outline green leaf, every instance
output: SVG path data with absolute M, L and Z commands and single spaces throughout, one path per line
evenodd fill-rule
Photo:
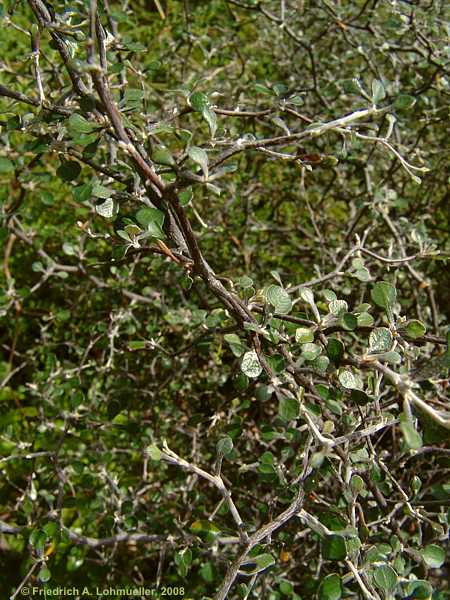
M 76 254 L 76 249 L 72 244 L 68 242 L 64 242 L 63 245 L 63 251 L 66 255 L 71 256 L 77 255 Z
M 205 109 L 209 107 L 209 102 L 208 97 L 205 93 L 199 92 L 195 92 L 189 97 L 189 102 L 194 111 L 201 112 Z
M 87 134 L 91 133 L 96 129 L 97 125 L 90 122 L 84 117 L 77 113 L 73 113 L 69 118 L 67 122 L 68 129 L 71 133 L 80 134 Z
M 440 568 L 444 563 L 446 554 L 443 548 L 434 544 L 430 544 L 425 547 L 420 553 L 421 553 L 422 558 L 429 568 Z
M 273 96 L 274 94 L 272 90 L 266 86 L 265 86 L 261 84 L 257 83 L 255 84 L 254 85 L 254 90 L 258 93 L 264 94 L 265 95 L 269 95 Z
M 92 158 L 95 154 L 97 150 L 99 142 L 99 133 L 93 133 L 91 134 L 76 134 L 72 136 L 72 141 L 77 144 L 84 146 L 83 153 L 84 158 Z
M 348 331 L 352 331 L 356 329 L 358 322 L 357 324 L 357 319 L 353 314 L 346 312 L 340 315 L 339 323 L 343 329 L 347 330 Z
M 154 148 L 151 158 L 156 163 L 164 165 L 171 166 L 175 165 L 175 161 L 169 149 L 164 146 L 160 145 Z
M 242 372 L 238 372 L 233 379 L 233 383 L 237 390 L 242 391 L 246 390 L 249 386 L 249 379 L 247 375 L 246 375 Z
M 379 102 L 385 98 L 386 94 L 385 89 L 383 83 L 379 80 L 376 79 L 372 81 L 372 100 L 374 104 L 378 104 Z
M 131 111 L 136 110 L 141 107 L 141 103 L 144 96 L 144 92 L 142 89 L 132 88 L 126 88 L 123 100 L 120 102 L 120 106 L 122 109 L 131 110 Z
M 160 238 L 164 237 L 163 227 L 165 216 L 163 212 L 155 208 L 146 207 L 140 209 L 136 214 L 136 219 L 141 226 L 154 237 Z
M 382 562 L 387 562 L 392 553 L 392 545 L 385 543 L 377 543 L 376 545 L 372 546 L 367 550 L 366 555 L 366 561 L 371 563 Z
M 214 569 L 212 563 L 208 561 L 208 562 L 204 563 L 199 571 L 201 576 L 204 581 L 210 584 L 214 583 L 215 576 Z
M 401 356 L 398 352 L 394 351 L 389 351 L 391 352 L 386 352 L 378 355 L 378 360 L 386 362 L 393 365 L 402 363 L 401 362 Z
M 205 178 L 207 179 L 209 174 L 208 163 L 209 163 L 207 153 L 201 148 L 192 145 L 188 152 L 189 157 L 197 164 L 201 167 Z
M 323 540 L 322 545 L 322 555 L 324 559 L 329 560 L 344 560 L 347 555 L 347 550 L 345 540 L 343 536 L 337 535 L 329 535 Z
M 292 303 L 290 295 L 280 286 L 272 284 L 265 289 L 264 294 L 268 302 L 274 306 L 275 312 L 282 314 L 288 314 L 292 308 Z
M 311 364 L 312 368 L 323 374 L 325 373 L 329 366 L 330 362 L 329 358 L 326 356 L 321 355 L 316 358 Z
M 12 161 L 7 158 L 3 157 L 0 157 L 0 174 L 9 173 L 14 171 L 15 167 Z
M 281 97 L 287 93 L 288 89 L 288 87 L 282 82 L 278 82 L 273 84 L 273 90 L 278 97 Z
M 29 544 L 33 547 L 39 552 L 43 551 L 47 538 L 47 534 L 40 529 L 33 529 L 29 537 Z
M 392 345 L 393 338 L 391 333 L 389 329 L 382 327 L 374 329 L 369 336 L 369 347 L 371 352 L 375 353 L 384 352 L 388 352 Z
M 227 436 L 222 437 L 217 443 L 216 448 L 217 454 L 226 456 L 230 454 L 232 452 L 233 448 L 233 441 L 231 437 L 227 435 Z
M 142 229 L 137 225 L 133 223 L 134 224 L 129 224 L 124 227 L 125 231 L 130 239 L 136 238 L 141 232 L 142 234 Z
M 118 208 L 112 198 L 108 198 L 103 202 L 99 204 L 95 205 L 95 209 L 98 214 L 103 217 L 108 219 L 114 217 L 117 212 Z
M 369 270 L 365 267 L 364 267 L 357 269 L 353 274 L 355 278 L 356 278 L 362 282 L 366 282 L 370 281 L 370 274 Z
M 361 313 L 357 315 L 357 323 L 358 327 L 368 327 L 372 326 L 374 322 L 374 318 L 369 313 L 365 312 L 361 312 Z
M 221 531 L 215 524 L 210 521 L 206 520 L 198 520 L 193 522 L 190 528 L 193 533 L 199 537 L 210 543 L 214 542 L 214 541 L 221 532 Z
M 312 342 L 314 341 L 314 333 L 311 329 L 305 328 L 301 327 L 303 328 L 297 328 L 295 332 L 295 339 L 297 343 L 301 343 L 302 344 Z
M 241 369 L 244 374 L 251 378 L 257 378 L 261 374 L 262 370 L 262 366 L 261 366 L 256 352 L 252 350 L 245 353 L 242 359 L 241 364 Z
M 147 344 L 146 343 L 144 340 L 136 340 L 134 341 L 130 341 L 128 344 L 130 350 L 138 350 L 145 349 Z
M 327 345 L 327 353 L 330 359 L 335 363 L 339 363 L 342 358 L 344 354 L 345 349 L 343 343 L 339 340 L 335 338 L 330 338 Z
M 367 404 L 373 400 L 367 393 L 361 390 L 357 389 L 352 389 L 350 395 L 350 400 L 356 404 L 360 406 L 363 406 Z
M 371 297 L 374 302 L 380 307 L 384 309 L 390 314 L 396 301 L 396 290 L 394 286 L 387 282 L 382 281 L 374 284 L 374 285 L 371 291 Z
M 299 403 L 297 398 L 282 396 L 279 401 L 278 413 L 281 419 L 287 422 L 296 419 L 299 415 Z
M 310 459 L 309 462 L 310 466 L 314 469 L 320 469 L 325 459 L 325 454 L 322 450 L 321 452 L 316 452 L 312 454 Z
M 128 242 L 131 242 L 131 239 L 127 232 L 123 230 L 117 230 L 116 232 L 118 236 Z
M 38 579 L 42 582 L 44 583 L 49 581 L 51 578 L 51 574 L 50 570 L 46 567 L 42 567 L 38 574 Z
M 58 168 L 56 172 L 59 177 L 65 181 L 69 182 L 77 179 L 81 172 L 81 166 L 78 162 L 74 161 L 63 161 Z
M 345 92 L 351 94 L 355 94 L 360 95 L 361 93 L 361 85 L 358 79 L 357 78 L 353 78 L 351 79 L 347 79 L 342 81 L 342 86 Z
M 72 192 L 75 199 L 80 202 L 83 202 L 91 198 L 93 189 L 93 185 L 90 183 L 85 183 L 72 189 Z
M 433 589 L 429 582 L 422 580 L 415 580 L 408 583 L 405 590 L 407 595 L 408 600 L 430 600 L 433 593 Z
M 279 587 L 279 591 L 284 595 L 286 596 L 293 597 L 294 589 L 293 584 L 286 580 L 282 580 L 284 581 L 280 581 Z M 283 549 L 282 552 L 284 552 Z
M 318 596 L 319 600 L 339 600 L 342 596 L 342 584 L 341 579 L 339 575 L 335 573 L 328 575 L 322 579 L 318 591 Z
M 330 302 L 337 299 L 337 297 L 334 291 L 329 289 L 325 289 L 321 291 L 324 297 L 327 302 Z
M 404 440 L 407 446 L 411 449 L 415 450 L 421 448 L 423 444 L 421 435 L 415 428 L 413 423 L 409 416 L 405 414 L 400 414 L 399 421 L 400 419 L 400 429 L 403 435 Z
M 389 593 L 393 592 L 397 585 L 398 577 L 396 573 L 393 568 L 388 565 L 381 565 L 381 566 L 374 568 L 371 573 L 372 573 L 373 580 L 376 587 L 385 593 Z
M 253 285 L 253 281 L 250 277 L 243 275 L 245 276 L 238 277 L 235 281 L 235 285 L 244 289 L 251 288 Z
M 155 445 L 150 445 L 152 446 L 147 447 L 146 452 L 151 459 L 159 462 L 161 459 L 161 452 L 159 448 Z
M 250 570 L 245 570 L 246 575 L 253 575 L 260 572 L 265 570 L 275 564 L 275 560 L 273 556 L 268 553 L 264 553 L 251 558 L 252 563 L 255 563 L 256 566 Z
M 34 261 L 32 264 L 32 270 L 35 272 L 44 272 L 45 270 L 45 269 L 41 261 Z
M 320 354 L 322 349 L 318 344 L 310 343 L 305 343 L 302 347 L 302 356 L 308 361 L 312 361 L 316 359 Z
M 97 183 L 93 185 L 92 190 L 92 196 L 99 198 L 103 198 L 106 199 L 111 197 L 113 193 L 113 190 L 112 190 Z
M 294 105 L 295 106 L 300 106 L 304 104 L 304 102 L 305 102 L 303 97 L 298 95 L 293 95 L 295 96 L 291 96 L 288 101 L 289 103 Z
M 394 105 L 395 109 L 399 111 L 408 110 L 412 108 L 416 103 L 416 98 L 413 96 L 405 94 L 402 94 L 397 97 L 394 103 Z
M 269 364 L 276 374 L 278 374 L 284 371 L 285 367 L 285 361 L 282 355 L 278 354 L 275 354 L 271 356 L 266 357 Z
M 208 107 L 205 107 L 202 112 L 203 117 L 208 124 L 210 131 L 211 137 L 214 138 L 217 128 L 217 119 L 216 115 L 214 111 Z
M 189 205 L 192 200 L 193 197 L 193 193 L 192 188 L 188 188 L 185 190 L 181 191 L 178 195 L 180 202 L 181 206 L 185 207 Z
M 274 558 L 271 554 L 267 553 L 264 553 L 252 558 L 256 563 L 259 568 L 259 570 L 263 570 L 275 564 L 275 562 Z
M 242 342 L 238 335 L 233 333 L 231 334 L 225 334 L 224 339 L 229 345 L 232 352 L 236 357 L 240 357 L 246 351 L 246 346 L 244 342 Z
M 348 303 L 344 300 L 332 300 L 329 304 L 328 306 L 329 310 L 333 315 L 338 316 L 342 314 L 347 312 L 348 308 Z
M 189 568 L 192 562 L 192 552 L 189 548 L 185 548 L 180 551 L 175 553 L 174 557 L 174 561 L 177 566 L 177 569 L 180 576 L 184 577 L 188 574 Z
M 364 490 L 365 490 L 365 483 L 363 479 L 358 475 L 353 475 L 351 479 L 350 484 L 352 491 L 356 494 L 358 494 Z
M 301 288 L 299 291 L 299 295 L 300 299 L 304 301 L 306 303 L 312 305 L 314 304 L 314 295 L 311 289 L 304 287 L 306 288 Z
M 352 389 L 357 387 L 357 383 L 354 374 L 350 371 L 345 369 L 340 371 L 338 377 L 340 382 L 342 386 L 348 389 Z
M 421 337 L 425 335 L 426 331 L 426 327 L 421 321 L 417 320 L 409 320 L 401 325 L 400 329 L 401 333 L 404 333 L 408 337 L 412 339 L 416 339 Z
M 272 397 L 273 392 L 273 388 L 270 386 L 264 385 L 260 385 L 256 388 L 255 392 L 255 396 L 258 401 L 263 402 L 267 401 L 268 400 Z
M 60 529 L 60 527 L 58 523 L 54 521 L 49 521 L 44 525 L 42 529 L 49 537 L 54 538 L 56 537 Z

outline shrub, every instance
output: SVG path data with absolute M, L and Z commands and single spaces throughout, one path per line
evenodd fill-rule
M 233 0 L 133 3 L 29 3 L 4 7 L 2 39 L 0 178 L 1 182 L 3 258 L 0 466 L 3 480 L 0 516 L 4 592 L 17 595 L 24 586 L 153 587 L 158 593 L 198 598 L 412 598 L 445 599 L 449 513 L 448 302 L 448 168 L 447 137 L 448 65 L 442 3 L 351 3 Z

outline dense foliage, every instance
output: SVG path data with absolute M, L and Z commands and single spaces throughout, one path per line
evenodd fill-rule
M 27 586 L 150 586 L 189 598 L 341 599 L 448 599 L 450 498 L 450 410 L 448 393 L 449 241 L 448 142 L 449 50 L 443 2 L 263 0 L 154 0 L 58 2 L 10 0 L 3 8 L 0 41 L 0 180 L 2 261 L 0 396 L 0 589 L 6 598 Z

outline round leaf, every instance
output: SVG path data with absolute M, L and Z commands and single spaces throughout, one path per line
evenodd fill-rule
M 340 382 L 342 386 L 348 389 L 352 389 L 356 387 L 357 383 L 354 375 L 351 371 L 347 370 L 341 370 L 338 377 Z
M 285 421 L 290 421 L 298 417 L 299 413 L 299 404 L 297 399 L 289 397 L 284 396 L 280 398 L 278 413 L 281 419 Z
M 319 600 L 339 600 L 342 596 L 342 586 L 341 579 L 339 575 L 333 573 L 323 578 L 321 582 L 319 587 L 318 594 Z
M 403 324 L 401 328 L 409 338 L 414 339 L 421 337 L 426 334 L 426 327 L 421 321 L 417 320 L 411 320 Z
M 230 436 L 224 436 L 217 442 L 216 451 L 217 449 L 217 454 L 222 455 L 228 455 L 232 452 L 233 448 L 233 442 Z
M 209 106 L 209 101 L 207 95 L 201 92 L 195 92 L 189 97 L 189 102 L 191 106 L 194 110 L 198 112 L 202 112 L 206 108 Z
M 68 128 L 71 133 L 81 134 L 88 134 L 95 130 L 96 126 L 95 124 L 91 123 L 84 117 L 77 113 L 73 113 L 69 118 L 67 122 Z
M 150 445 L 146 450 L 147 453 L 150 458 L 155 461 L 160 461 L 161 459 L 161 452 L 157 446 L 155 445 Z
M 274 306 L 276 312 L 281 314 L 285 314 L 289 313 L 292 307 L 292 302 L 290 297 L 288 293 L 280 286 L 274 285 L 270 285 L 265 291 L 265 296 L 270 304 Z
M 0 174 L 6 173 L 13 172 L 15 167 L 14 166 L 13 162 L 7 158 L 3 157 L 0 157 Z
M 188 151 L 189 156 L 194 162 L 200 166 L 206 179 L 208 176 L 208 157 L 206 151 L 201 148 L 193 146 Z
M 172 166 L 176 163 L 170 151 L 164 146 L 156 146 L 152 154 L 152 160 L 156 163 L 169 166 Z
M 373 287 L 371 293 L 371 297 L 374 302 L 380 307 L 390 311 L 393 307 L 396 301 L 396 290 L 394 286 L 387 282 L 383 281 L 376 283 Z
M 385 94 L 385 89 L 381 81 L 380 81 L 376 79 L 372 81 L 372 100 L 374 104 L 376 104 L 385 98 L 386 92 Z
M 425 563 L 431 568 L 440 568 L 443 564 L 445 560 L 445 552 L 443 548 L 434 544 L 429 544 L 421 551 L 421 555 Z
M 393 568 L 388 565 L 384 565 L 375 568 L 372 572 L 374 582 L 377 588 L 386 593 L 392 592 L 396 587 L 398 578 L 396 573 Z
M 414 96 L 403 94 L 404 95 L 399 95 L 396 99 L 394 103 L 394 107 L 399 111 L 408 110 L 414 106 L 416 102 L 416 98 Z
M 111 218 L 115 215 L 116 211 L 116 207 L 113 199 L 108 197 L 104 202 L 97 205 L 95 207 L 96 212 L 101 216 L 105 218 Z
M 340 324 L 345 330 L 352 331 L 357 328 L 357 319 L 353 314 L 346 312 L 342 314 L 341 314 L 339 322 Z
M 372 326 L 374 322 L 374 318 L 370 314 L 366 312 L 363 312 L 357 315 L 357 323 L 358 327 L 368 327 Z
M 334 363 L 338 363 L 342 359 L 344 352 L 344 347 L 343 343 L 335 338 L 330 338 L 327 345 L 327 353 L 329 357 Z
M 249 351 L 244 354 L 241 364 L 241 369 L 244 374 L 251 378 L 256 378 L 261 374 L 262 370 L 258 357 L 255 351 Z
M 50 570 L 46 567 L 44 567 L 39 571 L 38 576 L 39 580 L 44 583 L 49 581 L 51 578 L 51 574 Z
M 56 172 L 59 177 L 65 181 L 69 182 L 78 178 L 81 172 L 81 166 L 78 162 L 74 161 L 64 161 L 58 168 Z
M 343 313 L 346 313 L 348 309 L 348 305 L 346 301 L 344 300 L 334 300 L 329 303 L 329 310 L 333 315 L 338 316 Z
M 311 361 L 315 359 L 319 356 L 321 352 L 321 348 L 319 345 L 312 343 L 307 343 L 302 346 L 302 355 L 307 361 Z
M 322 554 L 324 559 L 331 560 L 341 560 L 345 559 L 347 554 L 347 550 L 345 540 L 342 536 L 338 535 L 329 535 L 323 540 L 322 549 Z
M 370 351 L 375 353 L 384 352 L 388 352 L 391 347 L 393 338 L 391 333 L 389 329 L 382 327 L 373 330 L 370 334 L 369 339 L 369 343 Z

